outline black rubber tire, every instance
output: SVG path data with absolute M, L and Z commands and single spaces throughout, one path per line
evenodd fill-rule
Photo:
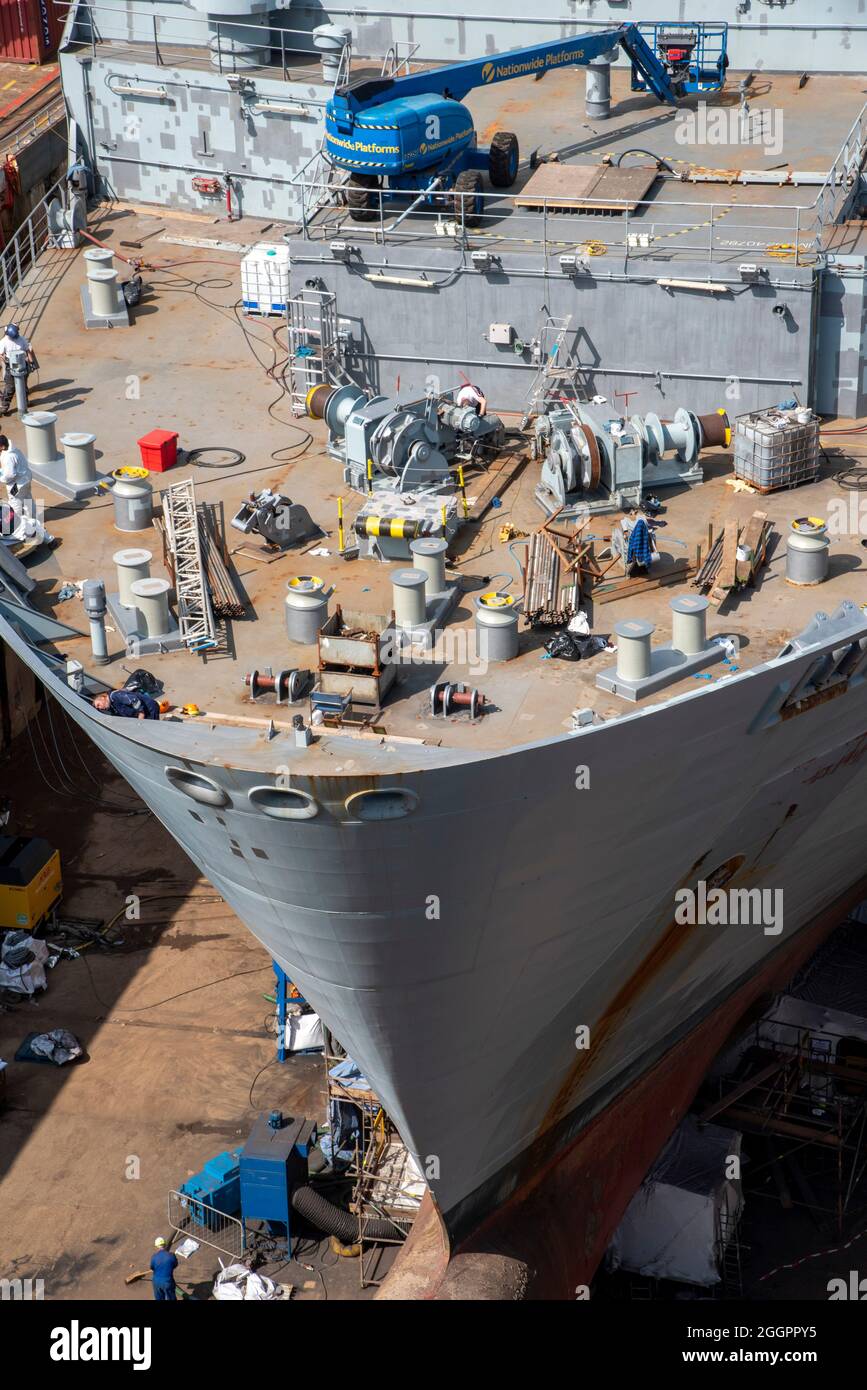
M 378 201 L 374 196 L 380 185 L 379 177 L 370 175 L 354 174 L 350 178 L 345 191 L 345 199 L 352 221 L 367 221 L 376 220 L 378 216 Z
M 512 186 L 517 175 L 519 158 L 518 138 L 514 133 L 502 131 L 496 133 L 491 140 L 489 151 L 489 176 L 493 188 L 507 188 Z
M 358 1240 L 358 1220 L 355 1214 L 338 1207 L 309 1185 L 294 1188 L 291 1200 L 293 1208 L 319 1230 L 337 1237 L 344 1245 L 352 1245 Z M 398 1233 L 393 1222 L 385 1219 L 365 1222 L 365 1236 L 375 1240 L 394 1240 Z M 400 1223 L 397 1229 L 407 1234 L 410 1223 Z
M 459 222 L 463 219 L 465 226 L 475 226 L 480 219 L 481 213 L 479 201 L 483 186 L 481 175 L 478 170 L 462 170 L 456 178 L 453 189 L 453 211 L 455 219 Z

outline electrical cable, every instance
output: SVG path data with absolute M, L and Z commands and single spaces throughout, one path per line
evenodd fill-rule
M 853 466 L 843 470 L 835 476 L 835 483 L 844 490 L 859 491 L 867 491 L 867 466 Z
M 251 1083 L 248 1097 L 249 1107 L 253 1109 L 253 1090 L 260 1076 L 272 1065 L 277 1061 L 276 1054 L 258 1070 Z
M 239 450 L 226 446 L 215 445 L 198 447 L 186 452 L 184 458 L 185 464 L 205 468 L 221 469 L 235 466 L 245 461 L 246 455 Z M 208 461 L 202 456 L 215 453 L 229 455 L 229 457 L 221 462 L 213 460 Z
M 675 174 L 675 171 L 667 160 L 642 147 L 632 147 L 620 152 L 613 161 L 614 167 L 619 167 L 623 158 L 631 154 L 642 154 L 654 159 L 658 167 L 667 170 L 670 174 Z
M 52 738 L 57 756 L 57 764 L 51 756 L 40 719 L 37 715 L 32 722 L 36 724 L 42 740 L 46 755 L 54 773 L 58 776 L 65 787 L 59 794 L 65 796 L 72 796 L 79 800 L 84 800 L 96 805 L 110 813 L 131 816 L 151 813 L 147 807 L 131 808 L 95 795 L 77 785 L 69 774 L 58 744 L 50 709 L 50 705 L 47 701 L 45 707 Z
M 84 962 L 89 974 L 91 986 L 95 997 L 100 1005 L 105 1008 L 123 1013 L 128 1012 L 136 1013 L 145 1012 L 191 994 L 214 986 L 221 983 L 264 970 L 272 970 L 270 964 L 236 972 L 204 983 L 144 1006 L 133 1007 L 110 1004 L 101 998 L 96 988 L 88 958 L 82 954 L 81 958 Z

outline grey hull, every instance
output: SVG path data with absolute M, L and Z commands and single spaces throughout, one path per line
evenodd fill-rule
M 670 702 L 576 733 L 490 755 L 330 737 L 311 749 L 295 749 L 288 740 L 198 725 L 110 720 L 78 699 L 6 622 L 0 632 L 125 777 L 299 987 L 365 1071 L 426 1175 L 440 1211 L 463 1231 L 508 1196 L 518 1180 L 516 1160 L 547 1134 L 554 1145 L 565 1142 L 773 954 L 785 948 L 864 872 L 867 814 L 867 685 L 856 667 L 867 619 L 854 605 L 843 625 L 811 646 Z M 715 876 L 731 885 L 783 893 L 780 923 L 678 928 L 674 893 Z M 305 819 L 273 820 L 249 794 L 252 788 L 288 785 L 314 813 Z M 362 820 L 354 795 L 380 788 L 399 794 L 395 819 Z M 223 805 L 194 800 L 165 769 L 196 773 Z M 830 673 L 845 651 L 850 676 Z M 585 1026 L 591 1045 L 575 1065 Z

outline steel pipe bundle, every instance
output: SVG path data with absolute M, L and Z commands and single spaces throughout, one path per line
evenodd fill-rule
M 212 609 L 215 616 L 222 618 L 243 618 L 245 611 L 245 605 L 223 556 L 219 524 L 214 507 L 210 504 L 204 504 L 198 508 L 199 535 L 203 566 L 211 597 Z
M 525 599 L 524 606 L 527 619 L 532 625 L 538 622 L 549 622 L 559 615 L 559 595 L 561 572 L 561 563 L 557 551 L 544 531 L 536 531 L 530 539 L 525 577 Z

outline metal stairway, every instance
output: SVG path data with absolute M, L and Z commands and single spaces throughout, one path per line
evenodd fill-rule
M 576 399 L 589 400 L 588 382 L 579 379 L 587 369 L 581 363 L 574 361 L 572 352 L 564 349 L 572 318 L 571 314 L 565 317 L 547 316 L 539 333 L 540 364 L 527 393 L 521 428 L 525 428 L 533 416 L 543 413 L 547 401 L 552 397 L 559 398 L 565 390 L 570 390 Z

